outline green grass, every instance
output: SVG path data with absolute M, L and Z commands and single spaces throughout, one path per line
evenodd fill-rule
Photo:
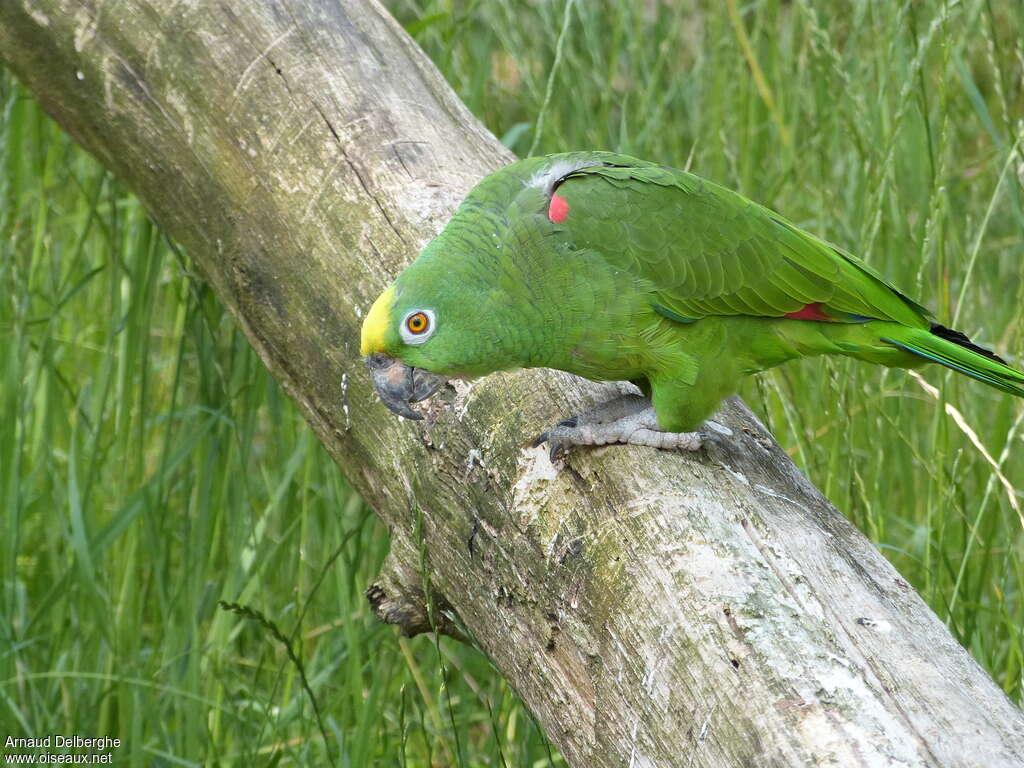
M 115 735 L 126 743 L 114 755 L 122 765 L 324 765 L 330 755 L 350 766 L 456 764 L 499 765 L 502 752 L 511 765 L 546 765 L 549 752 L 541 733 L 484 656 L 447 640 L 399 640 L 396 628 L 379 624 L 362 596 L 388 550 L 387 532 L 347 483 L 185 256 L 170 247 L 127 190 L 63 135 L 21 88 L 0 79 L 2 186 L 0 190 L 0 370 L 0 487 L 5 513 L 0 524 L 0 736 Z M 265 624 L 218 607 L 220 600 L 245 604 L 265 615 L 301 659 L 323 726 L 285 647 Z
M 170 246 L 128 192 L 48 121 L 27 93 L 6 76 L 0 82 L 0 496 L 0 733 L 116 735 L 126 743 L 115 755 L 124 765 L 321 765 L 330 754 L 342 764 L 545 766 L 552 753 L 525 711 L 480 653 L 446 640 L 404 640 L 371 617 L 362 594 L 388 549 L 387 534 L 348 486 L 184 255 Z M 518 154 L 603 147 L 686 167 L 737 189 L 862 256 L 950 322 L 1019 363 L 1024 349 L 1024 159 L 1020 151 L 1024 110 L 1024 8 L 1014 0 L 870 3 L 826 2 L 666 3 L 560 2 L 394 2 L 390 4 L 474 112 Z M 819 358 L 751 380 L 743 393 L 815 483 L 873 539 L 1012 698 L 1022 701 L 1024 527 L 1014 505 L 1024 505 L 1023 402 L 934 367 L 921 371 L 944 401 L 902 372 Z M 266 616 L 302 661 L 320 719 L 284 646 L 265 623 L 218 607 L 218 600 L 242 603 Z

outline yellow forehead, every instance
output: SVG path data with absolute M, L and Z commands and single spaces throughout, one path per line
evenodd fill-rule
M 383 292 L 375 301 L 365 318 L 362 325 L 360 354 L 364 356 L 377 352 L 383 351 L 386 331 L 391 320 L 391 312 L 396 288 L 392 285 Z

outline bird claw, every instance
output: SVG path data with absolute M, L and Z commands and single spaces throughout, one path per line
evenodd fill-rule
M 549 430 L 539 434 L 532 442 L 530 446 L 536 448 L 546 442 L 550 442 L 549 449 L 549 460 L 553 463 L 564 456 L 573 444 L 572 442 L 556 438 L 551 435 L 554 430 Z M 575 425 L 565 423 L 573 420 L 568 420 L 561 422 L 556 426 L 573 426 Z
M 591 424 L 578 417 L 564 420 L 536 437 L 532 442 L 532 448 L 549 442 L 549 456 L 552 463 L 564 457 L 571 448 L 578 445 L 600 446 L 617 443 L 639 445 L 665 450 L 699 451 L 709 438 L 708 432 L 666 432 L 658 428 L 652 408 L 649 413 L 640 413 L 602 424 Z
M 554 463 L 564 458 L 568 453 L 571 444 L 568 444 L 560 442 L 553 442 L 550 447 L 549 454 L 549 460 Z

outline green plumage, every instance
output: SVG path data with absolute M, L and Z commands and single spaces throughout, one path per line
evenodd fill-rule
M 443 231 L 398 279 L 383 336 L 369 347 L 415 367 L 447 375 L 481 375 L 499 369 L 540 366 L 562 369 L 592 379 L 632 380 L 652 397 L 660 428 L 669 431 L 693 430 L 737 387 L 741 377 L 801 356 L 840 354 L 882 365 L 912 367 L 933 360 L 1012 394 L 1024 397 L 1024 376 L 958 334 L 936 325 L 923 307 L 903 295 L 863 262 L 738 194 L 689 173 L 611 153 L 589 152 L 534 158 L 515 163 L 480 182 Z M 434 324 L 425 340 L 402 337 L 402 320 L 420 309 L 432 311 Z

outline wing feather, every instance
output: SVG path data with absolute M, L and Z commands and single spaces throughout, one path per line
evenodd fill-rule
M 911 326 L 928 327 L 928 312 L 885 281 L 880 274 L 855 257 L 802 230 L 771 211 L 735 193 L 692 174 L 617 155 L 603 154 L 594 165 L 572 171 L 553 185 L 558 194 L 569 202 L 569 217 L 558 225 L 558 236 L 571 241 L 575 247 L 592 249 L 619 268 L 630 270 L 653 286 L 654 302 L 672 315 L 695 319 L 717 315 L 748 315 L 778 317 L 797 311 L 809 304 L 818 302 L 835 321 L 871 318 L 897 321 Z

